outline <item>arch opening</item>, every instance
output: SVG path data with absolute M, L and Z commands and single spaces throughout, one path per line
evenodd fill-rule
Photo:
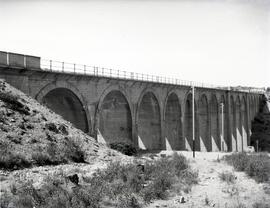
M 172 93 L 173 94 L 170 94 L 167 100 L 165 114 L 165 135 L 166 149 L 171 150 L 183 150 L 184 144 L 182 135 L 181 108 L 180 103 L 179 105 L 179 100 L 176 94 Z
M 192 109 L 192 94 L 189 94 L 187 97 L 185 104 L 184 123 L 184 135 L 185 145 L 185 149 L 189 150 L 193 150 L 193 132 Z M 199 126 L 197 114 L 197 107 L 195 102 L 195 149 L 196 151 L 200 151 L 200 142 L 198 134 L 199 132 L 198 133 Z
M 100 107 L 98 128 L 99 132 L 102 136 L 106 143 L 111 144 L 109 143 L 120 142 L 132 143 L 132 120 L 131 111 L 127 100 L 121 92 L 117 90 L 113 90 L 106 95 L 102 102 Z
M 153 93 L 149 92 L 145 93 L 147 94 L 144 94 L 139 105 L 138 114 L 138 142 L 139 148 L 143 149 L 154 150 L 161 149 L 161 131 L 160 112 L 160 108 L 157 100 Z
M 79 99 L 71 90 L 64 88 L 56 88 L 47 93 L 42 99 L 42 103 L 44 104 L 51 109 L 51 110 L 60 115 L 66 120 L 70 122 L 77 128 L 87 133 L 89 131 L 86 113 L 84 109 L 83 105 Z
M 207 97 L 204 95 L 203 95 L 200 100 L 199 107 L 199 128 L 200 134 L 199 132 L 201 144 L 201 151 L 212 151 L 212 143 L 209 131 L 209 123 L 208 106 Z
M 235 104 L 233 96 L 231 96 L 230 99 L 230 128 L 231 129 L 230 148 L 229 150 L 234 151 L 238 150 L 237 149 L 236 136 L 236 120 L 235 116 L 236 116 L 235 108 Z
M 248 139 L 248 134 L 249 134 L 248 130 L 248 126 L 247 111 L 246 101 L 244 97 L 243 96 L 241 103 L 241 117 L 242 133 L 242 145 L 241 149 L 242 151 L 247 147 L 249 142 Z
M 222 108 L 221 106 L 219 111 L 220 113 L 220 130 L 221 146 L 221 150 L 224 151 L 228 151 L 230 148 L 230 139 L 228 135 L 228 131 L 227 120 L 228 119 L 227 104 L 224 95 L 222 95 L 221 100 L 220 106 L 221 105 L 223 105 L 223 115 L 222 112 Z
M 236 130 L 236 144 L 237 148 L 236 151 L 241 151 L 242 149 L 242 132 L 241 111 L 241 104 L 240 99 L 238 96 L 235 104 L 236 109 L 235 110 L 235 120 L 236 124 L 235 122 Z
M 218 104 L 217 99 L 215 95 L 213 95 L 210 104 L 210 117 L 211 135 L 212 151 L 220 151 L 221 149 L 221 143 L 219 130 L 219 117 Z

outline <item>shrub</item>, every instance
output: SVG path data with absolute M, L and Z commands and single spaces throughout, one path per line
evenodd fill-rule
M 48 153 L 40 152 L 35 152 L 32 154 L 32 158 L 35 164 L 39 166 L 50 165 L 56 165 L 61 163 L 62 161 L 57 160 L 49 155 Z
M 20 113 L 22 113 L 26 115 L 30 115 L 29 111 L 31 110 L 26 106 L 22 104 L 19 100 L 19 97 L 14 95 L 9 92 L 0 92 L 0 100 L 1 100 L 7 104 L 7 108 L 8 107 L 13 110 L 18 111 Z
M 61 175 L 48 176 L 44 181 L 43 186 L 36 190 L 31 183 L 26 183 L 18 187 L 14 186 L 13 191 L 13 196 L 6 200 L 10 202 L 19 206 L 18 203 L 25 204 L 25 207 L 39 207 L 43 208 L 64 207 L 73 207 L 84 208 L 88 207 L 95 208 L 99 208 L 102 202 L 111 203 L 112 207 L 127 208 L 140 208 L 144 203 L 148 203 L 153 199 L 165 199 L 175 183 L 186 185 L 186 183 L 193 184 L 197 176 L 190 169 L 183 156 L 175 156 L 170 158 L 166 157 L 156 161 L 150 162 L 145 165 L 145 172 L 137 163 L 123 164 L 117 162 L 109 164 L 107 168 L 103 170 L 97 170 L 92 177 L 82 177 L 85 183 L 72 188 L 68 187 L 67 178 Z M 38 155 L 40 161 L 46 160 L 42 156 Z
M 0 157 L 0 168 L 2 169 L 13 170 L 30 167 L 31 166 L 31 162 L 26 159 L 22 154 L 15 153 L 9 152 L 4 153 L 6 154 L 1 154 Z
M 245 153 L 234 153 L 230 155 L 225 156 L 225 160 L 230 164 L 238 171 L 244 171 L 248 163 L 249 159 L 247 153 L 243 152 Z
M 126 155 L 130 156 L 135 155 L 137 154 L 137 150 L 133 145 L 122 142 L 114 142 L 116 143 L 111 143 L 110 146 L 111 148 L 120 152 Z
M 153 199 L 164 199 L 168 196 L 168 192 L 166 191 L 171 188 L 173 183 L 174 183 L 174 178 L 169 175 L 167 175 L 167 171 L 163 171 L 156 174 L 156 177 L 151 181 L 147 187 L 142 190 L 143 199 L 147 202 L 149 202 Z
M 270 159 L 268 155 L 264 154 L 259 154 L 261 155 L 254 155 L 250 156 L 248 165 L 247 166 L 245 170 L 248 175 L 252 177 L 258 182 L 264 182 L 269 180 L 270 176 Z
M 79 144 L 78 144 L 74 141 L 70 139 L 68 140 L 67 141 L 66 146 L 64 150 L 63 149 L 64 153 L 63 157 L 66 158 L 67 158 L 72 161 L 78 163 L 84 163 L 85 161 L 84 153 Z
M 229 184 L 235 183 L 236 177 L 232 172 L 230 172 L 224 171 L 226 172 L 221 172 L 223 173 L 219 174 L 219 178 L 223 181 L 227 182 Z
M 253 204 L 252 207 L 255 208 L 269 208 L 270 206 L 268 203 L 262 202 L 257 202 Z
M 270 177 L 270 159 L 268 155 L 266 154 L 257 154 L 249 155 L 245 153 L 235 153 L 233 154 L 225 157 L 229 164 L 233 165 L 234 168 L 239 171 L 245 171 L 249 176 L 253 178 L 258 182 L 264 182 L 269 181 Z

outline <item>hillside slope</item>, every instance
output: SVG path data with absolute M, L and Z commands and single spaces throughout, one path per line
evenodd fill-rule
M 14 88 L 2 80 L 0 80 L 0 168 L 8 169 L 12 170 L 35 165 L 54 165 L 72 162 L 91 162 L 96 158 L 105 158 L 112 154 L 122 156 L 122 155 L 108 148 L 104 145 L 98 143 L 92 138 L 86 134 L 72 126 L 72 124 L 66 121 L 60 116 L 40 104 L 35 100 L 27 96 L 18 90 Z

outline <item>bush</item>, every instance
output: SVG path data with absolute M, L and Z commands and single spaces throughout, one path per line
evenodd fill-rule
M 1 155 L 0 156 L 0 169 L 14 170 L 24 168 L 30 167 L 31 166 L 31 162 L 29 161 L 21 154 L 9 152 L 6 153 Z
M 221 172 L 223 173 L 219 174 L 219 178 L 223 181 L 227 182 L 229 184 L 235 183 L 236 177 L 232 172 L 230 172 L 224 171 L 226 172 Z
M 245 152 L 243 153 L 234 153 L 230 155 L 225 156 L 225 160 L 230 164 L 238 171 L 244 171 L 247 165 L 249 160 L 249 156 Z
M 0 93 L 0 100 L 1 100 L 7 104 L 7 108 L 8 107 L 13 110 L 18 111 L 20 113 L 22 113 L 26 115 L 30 115 L 30 109 L 26 106 L 22 104 L 19 100 L 19 97 L 12 94 L 8 92 L 7 93 L 1 92 Z
M 135 155 L 137 154 L 137 150 L 133 145 L 122 142 L 114 142 L 116 143 L 111 143 L 110 146 L 111 148 L 120 152 L 126 155 L 130 156 Z
M 239 171 L 245 171 L 249 176 L 253 178 L 258 182 L 264 182 L 269 181 L 270 177 L 270 157 L 266 154 L 260 153 L 262 154 L 257 154 L 249 155 L 245 153 L 234 153 L 234 154 L 226 156 L 225 155 L 225 159 L 229 164 L 233 165 L 234 168 Z
M 262 202 L 257 202 L 253 204 L 252 207 L 255 208 L 269 208 L 270 206 L 268 203 Z
M 75 143 L 72 139 L 68 140 L 67 139 L 67 144 L 65 149 L 64 150 L 63 149 L 64 153 L 63 157 L 68 159 L 74 162 L 79 163 L 84 163 L 85 161 L 84 153 L 79 145 L 80 144 Z
M 184 186 L 189 183 L 188 187 L 195 182 L 198 175 L 192 172 L 183 156 L 174 155 L 172 158 L 166 157 L 159 160 L 147 163 L 143 170 L 136 162 L 131 164 L 122 164 L 118 162 L 109 164 L 107 168 L 103 170 L 97 170 L 92 177 L 83 177 L 84 183 L 71 188 L 67 182 L 67 178 L 62 175 L 53 176 L 48 176 L 44 181 L 43 186 L 36 190 L 31 183 L 25 183 L 20 186 L 14 186 L 13 191 L 13 196 L 2 195 L 5 205 L 12 204 L 22 207 L 27 207 L 54 208 L 69 207 L 84 208 L 88 207 L 95 208 L 101 207 L 102 202 L 112 205 L 109 207 L 130 208 L 141 208 L 144 204 L 149 202 L 153 199 L 165 199 L 175 183 L 181 184 Z M 39 155 L 38 157 L 40 161 L 46 160 L 47 156 L 44 157 Z M 19 206 L 20 202 L 23 206 Z
M 53 158 L 52 157 L 47 154 L 49 153 L 39 152 L 35 152 L 32 154 L 32 158 L 35 164 L 39 166 L 50 165 L 57 165 L 61 163 L 63 161 L 58 161 Z
M 258 182 L 264 182 L 269 180 L 270 178 L 270 159 L 268 155 L 264 154 L 259 154 L 261 155 L 254 155 L 250 156 L 249 162 L 245 170 L 247 174 L 251 177 L 255 177 L 253 178 Z

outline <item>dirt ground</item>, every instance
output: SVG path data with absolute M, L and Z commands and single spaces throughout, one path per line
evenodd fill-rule
M 240 207 L 252 207 L 253 204 L 262 202 L 270 206 L 270 185 L 263 183 L 259 184 L 255 182 L 255 180 L 250 178 L 243 172 L 238 172 L 234 171 L 232 166 L 229 165 L 221 158 L 228 153 L 222 153 L 214 152 L 210 153 L 196 152 L 195 158 L 192 157 L 192 152 L 179 152 L 187 157 L 189 160 L 193 169 L 198 170 L 199 174 L 199 183 L 193 187 L 190 193 L 183 193 L 179 195 L 172 196 L 167 200 L 159 200 L 152 203 L 147 208 L 167 207 L 172 208 L 181 207 L 186 208 L 209 207 L 231 208 Z M 229 171 L 234 173 L 236 177 L 235 184 L 228 184 L 220 179 L 218 175 L 225 171 Z M 171 154 L 173 152 L 163 151 L 159 154 Z M 183 196 L 184 203 L 180 203 Z

